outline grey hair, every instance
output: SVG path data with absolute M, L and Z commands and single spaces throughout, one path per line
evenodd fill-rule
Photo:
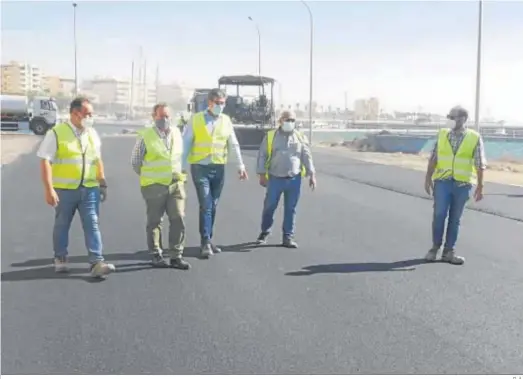
M 222 90 L 218 88 L 213 88 L 208 94 L 208 99 L 209 101 L 213 101 L 218 98 L 225 98 L 226 96 L 225 92 Z

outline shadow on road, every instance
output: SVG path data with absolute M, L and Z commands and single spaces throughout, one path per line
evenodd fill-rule
M 351 263 L 329 264 L 308 266 L 299 271 L 285 273 L 288 276 L 305 276 L 317 274 L 342 273 L 373 272 L 405 271 L 412 271 L 416 269 L 416 266 L 428 263 L 423 259 L 413 259 L 409 260 L 386 263 Z

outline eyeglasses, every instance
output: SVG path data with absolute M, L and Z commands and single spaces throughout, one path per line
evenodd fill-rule
M 287 118 L 289 119 L 284 119 L 285 122 L 295 122 L 295 119 L 293 118 Z

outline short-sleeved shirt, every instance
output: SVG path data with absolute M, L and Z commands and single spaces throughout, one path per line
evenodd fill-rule
M 101 158 L 101 140 L 98 134 L 94 128 L 85 129 L 81 129 L 74 126 L 69 122 L 67 122 L 80 142 L 82 147 L 82 150 L 85 151 L 88 141 L 90 135 L 97 154 L 97 158 Z M 52 163 L 56 156 L 57 150 L 57 144 L 56 135 L 53 130 L 49 130 L 42 141 L 39 148 L 37 152 L 37 156 L 42 159 L 48 160 Z

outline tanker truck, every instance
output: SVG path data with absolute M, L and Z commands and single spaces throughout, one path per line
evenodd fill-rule
M 57 123 L 58 109 L 55 100 L 50 97 L 40 96 L 34 97 L 31 101 L 27 96 L 13 95 L 6 95 L 2 94 L 0 103 L 1 115 L 1 130 L 18 131 L 31 131 L 37 135 L 43 135 Z

